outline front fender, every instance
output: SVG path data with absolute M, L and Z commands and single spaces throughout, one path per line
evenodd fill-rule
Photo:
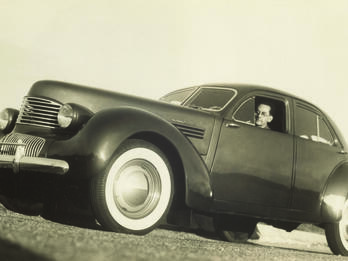
M 342 209 L 348 194 L 348 162 L 345 162 L 337 167 L 330 176 L 328 180 L 322 197 L 321 208 L 321 213 L 323 222 L 336 222 L 340 220 L 342 215 Z
M 182 135 L 180 131 L 167 121 L 160 117 L 147 111 L 130 107 L 122 107 L 113 109 L 104 110 L 97 113 L 90 119 L 82 130 L 69 140 L 59 141 L 55 141 L 50 147 L 48 151 L 48 156 L 54 158 L 59 158 L 67 160 L 71 166 L 69 174 L 75 178 L 88 178 L 98 174 L 104 170 L 112 158 L 117 148 L 128 138 L 138 133 L 145 132 L 157 133 L 174 145 L 182 161 L 185 173 L 186 189 L 186 203 L 193 208 L 206 210 L 211 205 L 212 192 L 209 175 L 205 164 L 193 146 L 187 138 Z

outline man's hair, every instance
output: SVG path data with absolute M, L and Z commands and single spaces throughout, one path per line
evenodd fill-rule
M 255 102 L 256 108 L 255 106 L 255 111 L 257 110 L 258 106 L 262 104 L 267 105 L 270 107 L 270 115 L 275 115 L 275 110 L 276 106 L 275 106 L 273 101 L 270 99 L 262 97 L 257 97 L 255 98 Z

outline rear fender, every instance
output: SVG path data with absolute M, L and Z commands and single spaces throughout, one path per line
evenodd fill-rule
M 179 155 L 183 165 L 185 175 L 186 195 L 186 203 L 188 206 L 196 209 L 205 210 L 210 207 L 212 195 L 209 175 L 205 164 L 189 140 L 177 129 L 167 121 L 152 113 L 131 107 L 122 107 L 113 109 L 104 110 L 97 113 L 89 120 L 84 128 L 71 139 L 64 141 L 57 141 L 52 144 L 48 152 L 52 157 L 67 159 L 67 161 L 74 161 L 71 167 L 70 175 L 79 178 L 88 178 L 99 173 L 104 170 L 112 158 L 117 148 L 128 138 L 142 132 L 155 133 L 161 136 L 170 142 L 176 149 Z
M 342 215 L 342 209 L 348 194 L 348 164 L 347 162 L 338 166 L 333 172 L 330 176 L 327 182 L 322 198 L 321 207 L 321 211 L 322 219 L 324 223 L 329 222 L 336 222 L 340 220 Z

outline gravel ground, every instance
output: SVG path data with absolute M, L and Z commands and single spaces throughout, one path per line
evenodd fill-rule
M 296 231 L 289 233 L 264 225 L 259 226 L 262 236 L 260 240 L 250 241 L 244 244 L 223 242 L 216 239 L 187 232 L 163 229 L 158 229 L 144 236 L 138 236 L 121 234 L 99 230 L 76 227 L 49 221 L 37 216 L 27 216 L 19 214 L 0 208 L 0 260 L 5 261 L 20 261 L 25 260 L 29 261 L 70 260 L 75 261 L 132 260 L 241 260 L 258 260 L 262 259 L 269 260 L 346 260 L 345 258 L 332 255 L 327 245 L 323 234 L 311 233 L 300 231 Z

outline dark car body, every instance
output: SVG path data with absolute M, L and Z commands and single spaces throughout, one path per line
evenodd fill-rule
M 41 81 L 34 84 L 29 91 L 19 112 L 8 113 L 8 121 L 13 121 L 3 130 L 0 146 L 0 166 L 1 178 L 6 184 L 1 193 L 13 198 L 30 198 L 32 194 L 37 194 L 34 199 L 45 202 L 47 193 L 54 191 L 59 195 L 60 186 L 87 184 L 105 170 L 113 159 L 118 148 L 129 139 L 143 140 L 156 146 L 167 158 L 172 169 L 174 182 L 174 191 L 172 209 L 185 209 L 214 219 L 218 216 L 240 216 L 257 221 L 266 221 L 289 230 L 301 223 L 327 224 L 336 223 L 341 219 L 343 206 L 348 194 L 348 169 L 347 144 L 332 120 L 320 109 L 307 101 L 282 91 L 260 86 L 235 84 L 211 84 L 182 89 L 166 95 L 158 101 L 58 81 Z M 254 120 L 255 106 L 260 100 L 270 102 L 275 107 L 271 129 L 256 128 Z M 57 119 L 63 104 L 68 104 L 74 113 L 69 127 L 62 128 Z M 35 184 L 29 185 L 29 180 L 35 180 Z

